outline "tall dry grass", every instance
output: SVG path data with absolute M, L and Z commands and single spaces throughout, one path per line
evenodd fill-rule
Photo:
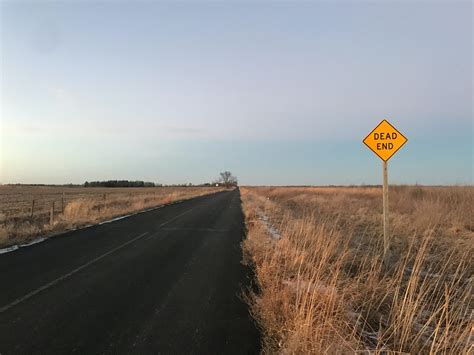
M 264 348 L 267 353 L 323 354 L 364 352 L 381 353 L 432 353 L 466 354 L 472 351 L 473 267 L 471 259 L 474 249 L 473 217 L 474 187 L 452 187 L 434 188 L 402 186 L 391 188 L 390 194 L 392 235 L 392 258 L 389 266 L 382 264 L 381 190 L 377 188 L 242 188 L 242 197 L 248 232 L 244 245 L 247 261 L 254 264 L 260 292 L 248 292 L 248 299 L 254 316 L 264 331 Z M 269 219 L 280 232 L 281 238 L 277 240 L 270 235 L 264 219 Z
M 220 191 L 223 188 L 209 187 L 164 187 L 139 189 L 134 188 L 111 189 L 44 187 L 2 186 L 0 190 L 0 247 L 29 242 L 40 236 L 50 235 L 86 225 L 93 224 L 116 217 L 178 201 Z M 35 199 L 35 209 L 32 216 L 30 207 Z M 53 223 L 51 223 L 51 209 L 54 205 Z M 63 191 L 67 194 L 63 204 Z

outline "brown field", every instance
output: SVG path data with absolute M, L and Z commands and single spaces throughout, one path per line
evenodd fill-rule
M 360 353 L 465 354 L 473 352 L 473 295 L 474 267 L 472 260 L 474 249 L 474 187 L 439 187 L 395 186 L 390 188 L 391 229 L 392 235 L 391 260 L 386 264 L 382 264 L 382 190 L 376 187 L 306 188 L 241 188 L 248 235 L 244 243 L 245 261 L 254 265 L 258 283 L 258 291 L 249 291 L 246 295 L 254 317 L 263 329 L 264 352 L 308 354 Z
M 100 222 L 115 217 L 180 200 L 216 192 L 223 189 L 216 187 L 165 187 L 143 188 L 96 188 L 45 186 L 23 186 L 5 185 L 0 187 L 0 247 L 29 242 L 40 236 L 49 235 L 86 225 Z M 51 212 L 54 208 L 53 219 L 51 224 Z

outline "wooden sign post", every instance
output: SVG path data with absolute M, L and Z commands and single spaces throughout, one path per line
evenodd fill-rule
M 384 244 L 384 248 L 383 253 L 384 257 L 384 261 L 389 261 L 391 256 L 390 254 L 389 220 L 389 204 L 388 200 L 389 196 L 388 191 L 388 169 L 387 165 L 388 165 L 387 161 L 382 161 L 383 167 L 383 222 Z
M 382 159 L 383 175 L 383 231 L 384 235 L 383 256 L 384 263 L 387 264 L 390 260 L 390 240 L 389 217 L 389 205 L 388 182 L 388 161 L 408 140 L 386 120 L 382 120 L 379 124 L 363 141 L 378 157 Z

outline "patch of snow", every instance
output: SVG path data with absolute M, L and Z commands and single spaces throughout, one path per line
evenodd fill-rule
M 441 278 L 443 277 L 449 280 L 450 280 L 454 279 L 454 275 L 445 275 L 432 273 L 425 271 L 418 271 L 418 273 L 421 277 L 428 278 Z M 404 275 L 408 277 L 415 271 L 412 268 L 408 267 L 405 270 Z
M 284 280 L 282 283 L 293 290 L 298 293 L 302 291 L 311 292 L 332 293 L 336 293 L 337 290 L 333 287 L 329 287 L 319 283 L 311 282 L 307 281 L 303 281 Z
M 46 240 L 46 239 L 48 239 L 43 237 L 38 239 L 31 241 L 33 242 L 22 244 L 20 244 L 19 247 L 26 247 L 36 244 L 40 243 Z
M 259 210 L 257 213 L 259 220 L 263 223 L 270 235 L 273 240 L 277 240 L 281 239 L 281 235 L 278 229 L 271 224 L 268 217 L 263 212 Z
M 11 246 L 6 248 L 0 249 L 0 254 L 4 254 L 15 251 L 21 248 L 30 246 L 36 244 L 40 243 L 46 240 L 47 238 L 42 237 L 37 239 L 36 239 L 28 243 L 16 245 Z
M 15 246 L 11 246 L 6 248 L 0 249 L 0 254 L 8 253 L 13 251 L 19 249 L 19 246 L 17 245 L 13 245 Z
M 112 222 L 126 218 L 135 214 L 129 214 L 127 215 L 126 215 L 118 217 L 102 222 L 97 225 L 100 225 L 107 224 Z
M 97 225 L 101 225 L 109 223 L 126 218 L 132 216 L 147 212 L 151 211 L 156 210 L 165 206 L 167 205 L 161 205 L 159 206 L 150 208 L 140 211 L 122 216 L 121 216 L 108 220 L 102 222 L 97 224 Z M 172 204 L 174 204 L 173 202 Z

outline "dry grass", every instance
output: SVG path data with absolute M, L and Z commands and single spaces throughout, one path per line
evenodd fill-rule
M 388 266 L 384 266 L 381 259 L 382 249 L 381 188 L 241 188 L 248 233 L 244 246 L 246 260 L 254 264 L 259 285 L 259 293 L 249 291 L 248 298 L 254 316 L 264 331 L 264 352 L 271 353 L 323 354 L 364 352 L 377 353 L 436 353 L 463 354 L 472 353 L 473 300 L 472 293 L 474 267 L 471 260 L 474 249 L 474 187 L 435 187 L 397 186 L 390 189 L 392 244 L 392 258 Z M 264 220 L 268 219 L 280 231 L 281 239 L 272 238 Z
M 216 192 L 223 189 L 214 187 L 167 187 L 145 188 L 92 188 L 70 187 L 32 186 L 0 186 L 0 247 L 28 242 L 40 236 L 57 233 L 85 225 L 97 223 L 111 218 L 177 201 L 202 195 Z M 50 209 L 54 207 L 54 219 L 52 225 L 50 221 Z

